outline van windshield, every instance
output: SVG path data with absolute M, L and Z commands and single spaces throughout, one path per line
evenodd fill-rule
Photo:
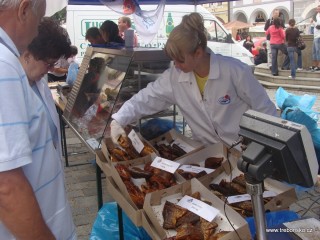
M 228 34 L 218 25 L 216 21 L 210 20 L 205 20 L 204 23 L 206 28 L 208 32 L 208 41 L 216 42 L 220 42 L 225 43 L 227 42 L 227 38 Z

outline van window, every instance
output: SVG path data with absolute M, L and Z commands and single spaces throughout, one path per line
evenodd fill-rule
M 206 29 L 207 27 L 208 35 L 208 41 L 215 42 L 219 42 L 226 43 L 227 41 L 227 35 L 228 35 L 221 27 L 216 21 L 209 20 L 205 20 L 204 22 Z

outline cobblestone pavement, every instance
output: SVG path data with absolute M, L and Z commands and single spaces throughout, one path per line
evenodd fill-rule
M 88 152 L 87 148 L 80 141 L 70 128 L 67 128 L 66 131 L 70 166 L 65 168 L 66 185 L 75 223 L 77 227 L 78 240 L 90 239 L 89 238 L 91 231 L 97 212 L 97 201 L 96 178 L 94 160 L 94 155 Z M 298 196 L 298 201 L 290 206 L 290 210 L 297 212 L 300 215 L 307 217 L 314 217 L 319 219 L 320 213 L 320 183 L 313 188 L 306 191 L 299 191 Z M 112 201 L 106 190 L 104 179 L 103 182 L 103 198 L 104 202 Z M 313 109 L 319 112 L 320 110 L 320 93 L 310 93 L 318 96 Z M 272 100 L 275 101 L 275 90 L 266 90 Z M 295 94 L 300 95 L 305 93 L 297 91 L 295 92 L 290 91 Z

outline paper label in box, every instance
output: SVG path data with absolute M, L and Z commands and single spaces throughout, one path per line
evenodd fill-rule
M 185 142 L 181 139 L 177 138 L 172 144 L 176 144 L 178 146 L 186 152 L 188 153 L 189 152 L 193 151 L 195 148 L 191 146 Z
M 156 157 L 152 163 L 151 166 L 165 171 L 169 172 L 173 174 L 179 168 L 180 164 L 176 162 L 159 157 Z
M 91 145 L 89 146 L 93 149 L 97 149 L 99 147 L 99 143 L 95 138 L 91 138 L 87 140 L 86 141 L 88 145 Z
M 199 200 L 186 195 L 176 204 L 178 205 L 184 208 L 185 208 L 201 217 L 210 222 L 216 217 L 219 212 L 219 210 Z
M 228 197 L 227 200 L 229 204 L 240 202 L 251 200 L 251 196 L 248 194 L 242 194 L 240 195 L 236 195 Z M 267 191 L 263 192 L 263 198 L 275 197 L 277 194 L 271 191 Z
M 141 185 L 147 185 L 146 179 L 144 178 L 131 178 L 131 182 L 132 181 L 134 185 L 139 186 L 137 187 L 141 188 Z
M 138 153 L 141 153 L 142 149 L 143 151 L 144 145 L 134 130 L 132 130 L 129 134 L 128 136 L 131 141 L 133 146 Z
M 204 171 L 208 174 L 212 173 L 214 170 L 215 169 L 211 169 L 200 167 L 195 166 L 191 165 L 183 165 L 178 169 L 180 169 L 186 172 L 198 173 L 202 171 Z

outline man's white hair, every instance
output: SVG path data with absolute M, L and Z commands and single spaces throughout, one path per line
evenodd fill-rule
M 19 6 L 21 0 L 0 0 L 0 11 L 3 10 L 9 9 L 13 9 Z M 39 3 L 46 0 L 31 0 L 32 6 L 33 11 L 36 13 L 39 5 Z

